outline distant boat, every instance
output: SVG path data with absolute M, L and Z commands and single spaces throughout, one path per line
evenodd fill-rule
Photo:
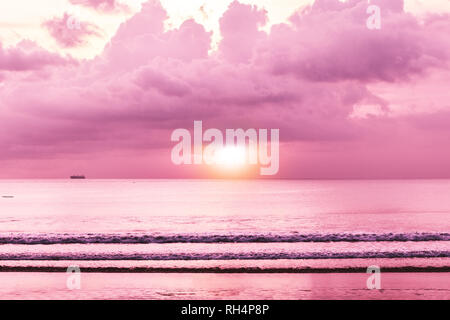
M 69 178 L 72 179 L 85 179 L 87 178 L 83 175 L 73 175 Z

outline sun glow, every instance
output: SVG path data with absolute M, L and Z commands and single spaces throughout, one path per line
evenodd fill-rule
M 215 161 L 218 165 L 231 168 L 243 166 L 246 162 L 246 151 L 244 147 L 232 146 L 227 146 L 217 150 L 215 153 Z

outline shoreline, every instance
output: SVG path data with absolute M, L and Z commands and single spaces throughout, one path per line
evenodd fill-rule
M 366 284 L 371 275 L 364 273 L 327 273 L 279 274 L 195 273 L 98 273 L 81 272 L 78 276 L 73 273 L 18 272 L 0 273 L 0 299 L 87 300 L 234 300 L 337 300 L 345 299 L 368 300 L 381 300 L 402 299 L 421 300 L 425 299 L 448 300 L 450 296 L 450 290 L 448 286 L 448 273 L 427 272 L 423 273 L 413 272 L 405 273 L 382 273 L 380 289 L 369 289 Z M 74 283 L 80 287 L 73 287 Z
M 366 273 L 367 269 L 359 267 L 351 268 L 250 268 L 165 268 L 137 267 L 133 268 L 111 267 L 81 267 L 81 271 L 87 273 L 200 273 L 206 274 L 210 273 L 237 274 L 284 274 L 302 274 L 309 273 L 318 274 L 341 273 Z M 403 267 L 390 267 L 382 268 L 383 273 L 450 273 L 450 266 L 426 267 L 405 266 Z M 15 272 L 26 272 L 67 273 L 67 267 L 59 267 L 7 266 L 0 266 L 0 273 Z

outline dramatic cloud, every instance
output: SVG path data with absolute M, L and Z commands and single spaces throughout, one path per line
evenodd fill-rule
M 9 71 L 20 71 L 39 70 L 49 66 L 59 66 L 66 65 L 69 61 L 56 54 L 50 53 L 34 44 L 33 42 L 27 41 L 23 41 L 16 46 L 9 48 L 3 48 L 0 42 L 0 70 Z
M 271 34 L 267 51 L 258 51 L 271 61 L 266 62 L 273 67 L 272 71 L 278 74 L 289 73 L 315 81 L 336 81 L 347 80 L 370 81 L 376 80 L 389 81 L 405 80 L 411 75 L 420 74 L 432 66 L 439 67 L 449 59 L 449 50 L 448 35 L 444 38 L 439 35 L 442 30 L 442 18 L 435 17 L 427 21 L 427 26 L 423 27 L 413 16 L 401 13 L 402 1 L 379 1 L 382 12 L 382 28 L 378 30 L 370 30 L 366 27 L 367 13 L 367 3 L 363 1 L 350 1 L 346 3 L 320 0 L 305 12 L 301 12 L 293 16 L 291 20 L 295 28 L 293 29 L 283 25 L 274 27 Z M 448 15 L 444 23 L 448 26 L 449 22 Z
M 79 21 L 75 16 L 71 16 L 66 13 L 60 18 L 54 18 L 45 22 L 43 26 L 47 28 L 49 32 L 58 43 L 62 46 L 67 48 L 74 47 L 82 45 L 86 43 L 86 38 L 90 36 L 100 36 L 98 28 L 93 24 Z
M 127 10 L 127 6 L 115 0 L 69 0 L 71 4 L 86 6 L 84 7 L 89 7 L 99 11 L 109 12 L 119 10 Z
M 265 11 L 256 7 L 233 2 L 220 20 L 221 41 L 217 51 L 211 51 L 211 33 L 193 20 L 186 21 L 177 29 L 165 31 L 164 24 L 167 14 L 158 2 L 150 1 L 143 5 L 142 10 L 122 25 L 100 56 L 75 66 L 64 66 L 65 59 L 59 58 L 61 66 L 43 78 L 39 77 L 0 82 L 0 161 L 9 162 L 11 172 L 22 172 L 10 164 L 15 160 L 22 164 L 31 159 L 73 159 L 60 165 L 59 174 L 76 161 L 92 160 L 92 165 L 85 165 L 87 173 L 101 172 L 106 176 L 125 176 L 131 171 L 123 170 L 123 160 L 129 166 L 135 166 L 134 177 L 141 169 L 143 176 L 186 175 L 180 168 L 174 169 L 168 157 L 171 131 L 179 127 L 191 128 L 194 120 L 202 120 L 206 127 L 229 128 L 280 128 L 282 143 L 281 177 L 366 177 L 398 176 L 395 171 L 407 176 L 428 175 L 450 175 L 450 165 L 431 171 L 424 164 L 436 165 L 436 157 L 450 160 L 450 152 L 434 147 L 434 140 L 444 144 L 450 137 L 449 107 L 450 95 L 440 80 L 439 93 L 426 83 L 429 76 L 448 73 L 450 55 L 450 19 L 448 15 L 430 15 L 419 21 L 413 16 L 404 12 L 402 0 L 377 1 L 383 12 L 381 30 L 371 30 L 366 27 L 368 1 L 354 0 L 343 3 L 337 0 L 318 0 L 311 6 L 292 15 L 290 23 L 274 25 L 268 34 L 260 30 L 267 20 Z M 400 85 L 409 88 L 420 87 L 423 98 L 431 92 L 439 96 L 434 101 L 443 105 L 430 111 L 423 102 L 410 115 L 408 110 L 398 114 L 393 111 L 400 101 L 406 101 L 405 90 L 392 90 Z M 68 16 L 46 24 L 53 36 L 66 46 L 78 45 L 90 32 L 87 25 L 74 35 L 63 28 Z M 0 70 L 20 70 L 14 62 L 20 54 L 0 51 Z M 148 175 L 143 160 L 131 160 L 144 153 L 152 172 Z M 108 163 L 109 172 L 105 173 L 101 158 Z
M 249 62 L 253 55 L 253 50 L 258 42 L 264 40 L 266 35 L 263 31 L 259 31 L 259 27 L 265 25 L 267 21 L 266 12 L 258 10 L 256 7 L 252 7 L 235 2 L 233 2 L 227 11 L 220 20 L 221 32 L 223 39 L 220 44 L 220 51 L 226 59 L 232 62 Z

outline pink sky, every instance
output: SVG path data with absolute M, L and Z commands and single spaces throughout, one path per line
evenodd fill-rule
M 64 178 L 75 173 L 82 173 L 92 178 L 211 177 L 211 172 L 205 167 L 172 165 L 170 133 L 177 128 L 193 128 L 193 120 L 202 120 L 205 128 L 280 128 L 280 178 L 450 178 L 450 14 L 435 12 L 418 16 L 404 11 L 402 0 L 386 0 L 370 1 L 381 7 L 381 30 L 369 30 L 366 26 L 368 1 L 352 0 L 344 3 L 337 0 L 318 0 L 311 6 L 293 11 L 289 22 L 271 25 L 269 32 L 261 29 L 267 23 L 269 13 L 259 7 L 233 2 L 219 20 L 221 41 L 213 48 L 213 33 L 194 20 L 187 20 L 177 28 L 168 29 L 163 26 L 168 14 L 156 0 L 144 3 L 141 11 L 130 15 L 98 55 L 91 59 L 83 59 L 48 50 L 25 38 L 15 45 L 0 45 L 0 178 Z M 49 18 L 40 26 L 61 48 L 86 46 L 105 35 L 95 21 L 81 21 L 78 28 L 67 28 L 68 14 Z M 72 1 L 74 5 L 93 8 L 99 15 L 113 15 L 128 9 L 114 0 Z

